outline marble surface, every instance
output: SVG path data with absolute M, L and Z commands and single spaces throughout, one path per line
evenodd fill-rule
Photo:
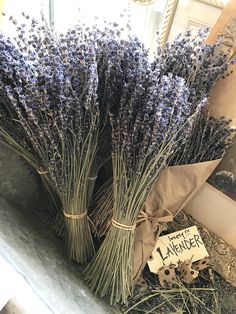
M 36 295 L 31 287 L 24 277 L 15 271 L 9 263 L 7 263 L 0 255 L 0 279 L 1 277 L 0 286 L 0 313 L 3 314 L 50 314 L 51 312 L 39 297 Z
M 77 264 L 68 260 L 65 253 L 62 241 L 56 238 L 45 226 L 40 223 L 37 213 L 37 209 L 41 208 L 47 208 L 45 201 L 39 176 L 15 153 L 0 143 L 0 264 L 0 297 L 8 289 L 12 295 L 11 299 L 3 310 L 3 313 L 20 314 L 46 314 L 50 313 L 61 314 L 84 314 L 90 313 L 103 314 L 120 313 L 116 309 L 112 308 L 102 300 L 95 297 L 88 289 L 83 281 L 81 276 L 82 268 Z M 32 311 L 32 302 L 36 305 Z
M 0 197 L 8 200 L 18 206 L 29 210 L 36 205 L 40 207 L 43 200 L 42 195 L 42 188 L 41 181 L 39 177 L 35 172 L 21 157 L 1 143 L 0 144 Z
M 11 204 L 5 200 L 0 198 L 0 255 L 11 268 L 26 281 L 36 297 L 42 302 L 47 309 L 47 313 L 64 314 L 83 314 L 91 313 L 102 314 L 121 313 L 116 309 L 111 307 L 102 300 L 95 297 L 87 288 L 81 277 L 82 268 L 77 264 L 68 260 L 64 252 L 64 248 L 61 240 L 57 239 L 52 233 L 39 223 L 36 217 L 33 217 L 26 212 L 17 210 L 16 206 Z M 12 282 L 13 287 L 15 282 Z M 31 313 L 36 314 L 36 312 Z

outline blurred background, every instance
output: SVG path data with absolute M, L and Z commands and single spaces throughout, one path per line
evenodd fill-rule
M 212 28 L 216 22 L 222 10 L 228 1 L 226 0 L 131 0 L 69 0 L 65 1 L 61 0 L 23 0 L 19 1 L 11 0 L 0 0 L 0 10 L 19 19 L 21 18 L 21 11 L 37 18 L 42 10 L 46 18 L 50 21 L 54 21 L 56 29 L 61 31 L 65 30 L 79 20 L 83 20 L 86 24 L 102 24 L 104 20 L 118 23 L 125 27 L 128 21 L 133 32 L 138 36 L 152 52 L 155 50 L 156 34 L 160 30 L 160 36 L 163 42 L 169 39 L 173 39 L 177 34 L 186 32 L 188 30 L 195 32 L 202 27 L 207 27 Z M 13 28 L 7 19 L 1 17 L 0 22 L 0 26 L 3 32 L 13 36 Z

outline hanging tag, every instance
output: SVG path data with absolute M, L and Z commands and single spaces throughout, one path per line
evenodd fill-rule
M 174 264 L 188 260 L 191 260 L 192 262 L 197 261 L 209 256 L 202 239 L 196 226 L 194 226 L 166 235 L 159 237 L 154 250 L 152 254 L 152 258 L 147 262 L 151 272 L 157 273 L 163 265 L 169 265 Z

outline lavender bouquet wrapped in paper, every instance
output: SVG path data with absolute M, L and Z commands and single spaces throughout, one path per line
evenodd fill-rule
M 136 229 L 135 238 L 135 247 L 134 278 L 137 279 L 140 275 L 142 270 L 154 247 L 156 240 L 156 233 L 161 223 L 166 221 L 165 214 L 172 212 L 172 215 L 183 207 L 203 183 L 214 169 L 230 143 L 229 139 L 232 131 L 224 119 L 218 120 L 208 116 L 207 108 L 208 104 L 207 98 L 216 81 L 225 73 L 228 65 L 224 55 L 220 54 L 217 45 L 205 45 L 204 41 L 207 33 L 204 31 L 200 31 L 199 35 L 194 38 L 188 34 L 185 36 L 179 36 L 173 43 L 169 43 L 163 48 L 158 48 L 156 57 L 152 65 L 153 73 L 159 78 L 169 73 L 180 76 L 185 78 L 189 91 L 189 105 L 188 109 L 191 113 L 195 112 L 201 101 L 201 109 L 195 117 L 192 129 L 187 138 L 178 145 L 168 161 L 169 166 L 184 165 L 186 166 L 168 167 L 163 173 L 157 181 L 150 192 L 144 207 L 145 215 L 139 223 Z M 94 223 L 97 228 L 96 235 L 100 237 L 104 236 L 110 226 L 113 209 L 113 196 L 114 192 L 112 186 L 107 183 L 99 191 L 96 198 L 95 209 L 91 216 Z M 168 101 L 166 101 L 166 105 L 168 110 Z M 157 78 L 157 89 L 159 83 Z M 107 195 L 105 199 L 102 195 Z
M 155 184 L 149 194 L 145 204 L 146 211 L 149 217 L 156 216 L 160 216 L 164 208 L 175 215 L 183 208 L 201 187 L 219 163 L 227 148 L 231 144 L 232 134 L 236 131 L 228 126 L 228 120 L 222 119 L 218 120 L 209 116 L 208 109 L 208 98 L 215 83 L 221 78 L 228 68 L 229 64 L 224 54 L 220 53 L 218 45 L 207 45 L 204 43 L 207 33 L 202 29 L 196 37 L 191 37 L 191 33 L 184 36 L 179 36 L 171 43 L 166 45 L 163 50 L 159 49 L 157 56 L 153 64 L 153 68 L 164 74 L 170 72 L 185 78 L 190 91 L 191 110 L 193 113 L 199 101 L 201 101 L 203 105 L 199 114 L 188 137 L 178 148 L 170 158 L 169 162 L 169 166 L 162 174 L 159 179 Z M 139 225 L 140 231 L 137 237 L 136 263 L 135 278 L 139 277 L 141 271 L 145 265 L 154 248 L 156 240 L 155 234 L 157 229 L 154 224 L 153 231 L 148 233 L 144 223 Z
M 192 116 L 189 101 L 189 91 L 184 79 L 171 75 L 160 77 L 156 71 L 152 70 L 147 57 L 147 53 L 139 42 L 135 38 L 132 42 L 129 39 L 126 53 L 129 57 L 124 59 L 128 61 L 125 65 L 124 86 L 122 90 L 118 114 L 110 111 L 110 117 L 112 128 L 112 152 L 113 174 L 113 194 L 114 200 L 111 223 L 104 241 L 97 253 L 85 271 L 85 279 L 93 291 L 100 296 L 109 295 L 111 303 L 121 302 L 125 303 L 132 292 L 133 282 L 134 246 L 134 236 L 136 225 L 139 219 L 139 215 L 148 194 L 154 183 L 168 164 L 168 160 L 178 146 L 187 138 L 195 118 L 201 107 L 201 102 Z M 118 59 L 116 63 L 123 63 Z

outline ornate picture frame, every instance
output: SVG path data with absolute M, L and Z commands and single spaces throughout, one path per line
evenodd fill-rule
M 209 179 L 208 182 L 212 185 L 217 189 L 222 192 L 233 200 L 236 201 L 236 142 L 234 142 L 234 144 L 229 148 L 227 152 L 222 161 L 215 170 Z M 234 141 L 236 140 L 236 138 L 235 137 Z
M 180 1 L 178 0 L 168 0 L 163 16 L 162 20 L 162 24 L 160 32 L 160 39 L 161 45 L 164 45 L 168 39 L 173 22 L 176 12 L 177 9 Z M 225 5 L 224 1 L 220 0 L 191 0 L 194 2 L 198 2 L 221 10 L 223 9 Z M 212 25 L 199 21 L 197 22 L 201 24 L 202 24 L 203 28 L 205 26 L 211 27 Z M 190 15 L 189 20 L 192 20 Z
M 185 29 L 185 31 L 191 31 L 194 35 L 199 29 L 204 28 L 209 28 L 210 31 L 211 29 L 211 25 L 210 25 L 206 23 L 202 23 L 202 22 L 195 19 L 193 19 L 189 18 L 187 21 Z
M 223 9 L 225 5 L 225 2 L 221 0 L 197 0 L 195 1 L 201 2 L 205 4 L 207 4 L 217 8 Z

